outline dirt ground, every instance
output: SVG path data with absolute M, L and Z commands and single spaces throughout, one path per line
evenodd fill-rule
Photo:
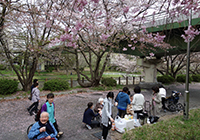
M 92 101 L 95 105 L 99 97 L 105 98 L 108 91 L 96 91 L 92 92 L 77 93 L 71 94 L 57 95 L 54 100 L 56 109 L 56 118 L 58 122 L 59 127 L 64 133 L 63 137 L 59 140 L 99 140 L 93 136 L 94 133 L 101 132 L 101 128 L 95 128 L 91 130 L 86 129 L 82 123 L 83 112 L 87 106 L 87 103 Z M 20 140 L 28 140 L 26 131 L 28 126 L 34 122 L 34 117 L 29 115 L 26 109 L 31 103 L 26 97 L 25 99 L 11 100 L 0 101 L 0 140 L 13 140 L 11 139 Z M 200 83 L 191 83 L 190 86 L 190 108 L 200 107 L 200 101 L 199 103 L 200 96 L 199 91 L 200 87 Z M 172 90 L 178 90 L 184 94 L 185 85 L 177 84 L 166 86 L 167 90 L 167 96 L 169 96 Z M 108 138 L 108 140 L 120 140 L 122 135 L 115 131 L 110 131 Z M 181 115 L 181 113 L 176 113 L 168 112 L 161 115 L 164 116 L 160 118 L 160 120 L 168 118 L 174 115 Z M 146 100 L 149 100 L 151 96 L 151 90 L 142 90 Z M 40 104 L 45 103 L 46 98 L 42 96 Z M 116 106 L 113 109 L 113 115 L 116 116 L 117 112 Z M 184 97 L 182 96 L 179 101 L 183 103 Z M 113 91 L 116 96 L 119 91 Z M 130 88 L 132 94 L 134 89 Z

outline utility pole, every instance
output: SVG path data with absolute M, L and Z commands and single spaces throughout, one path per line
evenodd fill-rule
M 185 88 L 184 101 L 184 105 L 183 118 L 184 120 L 188 120 L 189 118 L 189 76 L 190 60 L 190 39 L 187 44 L 187 58 L 186 73 L 186 81 Z M 190 25 L 191 25 L 192 15 L 192 8 L 189 13 L 188 26 L 188 30 Z

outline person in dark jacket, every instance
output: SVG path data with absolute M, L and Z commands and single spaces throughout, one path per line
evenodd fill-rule
M 94 120 L 92 120 L 93 118 L 99 115 L 99 113 L 95 114 L 92 109 L 93 108 L 93 104 L 94 103 L 90 102 L 87 104 L 88 108 L 86 108 L 84 113 L 83 116 L 83 123 L 87 124 L 86 125 L 86 128 L 91 129 L 92 129 L 92 127 L 96 126 L 94 125 L 100 126 L 100 123 L 98 121 Z
M 127 105 L 131 103 L 130 100 L 129 95 L 127 94 L 129 90 L 127 87 L 124 87 L 122 92 L 118 93 L 118 94 L 115 100 L 119 103 L 115 104 L 117 105 L 119 115 L 121 118 L 125 118 L 124 117 L 126 113 Z

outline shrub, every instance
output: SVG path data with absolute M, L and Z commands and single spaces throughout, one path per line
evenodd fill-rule
M 46 72 L 51 72 L 55 69 L 54 68 L 53 66 L 49 66 L 48 68 L 47 66 Z
M 200 75 L 192 75 L 192 81 L 196 82 L 200 82 Z
M 157 77 L 157 81 L 163 83 L 163 84 L 167 84 L 171 83 L 175 81 L 175 79 L 169 75 L 162 75 L 164 76 L 159 76 Z
M 2 95 L 6 95 L 11 94 L 17 91 L 18 87 L 18 82 L 14 80 L 4 79 L 0 79 L 0 94 Z
M 186 82 L 186 75 L 181 74 L 183 75 L 178 75 L 176 79 L 178 83 L 179 82 L 184 83 Z M 189 75 L 189 83 L 191 83 L 192 79 Z
M 111 78 L 103 78 L 101 81 L 102 84 L 106 86 L 116 86 L 117 85 L 117 81 L 115 79 Z
M 44 84 L 43 90 L 57 91 L 61 91 L 69 89 L 69 84 L 66 80 L 56 79 L 51 79 L 53 80 L 46 81 Z
M 6 68 L 4 65 L 0 64 L 0 70 L 5 70 Z

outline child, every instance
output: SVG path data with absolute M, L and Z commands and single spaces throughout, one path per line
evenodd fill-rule
M 57 123 L 55 119 L 55 105 L 53 101 L 54 99 L 54 95 L 53 93 L 49 93 L 47 96 L 47 100 L 45 104 L 43 105 L 41 109 L 41 114 L 44 110 L 45 111 L 49 113 L 49 120 L 52 124 L 53 123 L 54 126 L 58 133 L 57 135 L 58 139 L 62 134 L 63 136 L 63 132 L 59 131 Z
M 37 114 L 38 108 L 38 107 L 40 99 L 40 93 L 39 88 L 38 90 L 39 85 L 40 84 L 36 83 L 35 82 L 34 87 L 32 90 L 32 96 L 31 101 L 34 103 L 30 106 L 28 107 L 30 108 L 27 108 L 28 111 L 31 116 L 35 114 L 36 112 Z
M 132 104 L 128 104 L 127 107 L 127 111 L 126 109 L 127 114 L 132 115 L 134 114 L 133 107 L 133 105 Z M 132 103 L 133 99 L 133 95 L 134 94 L 130 95 L 130 100 Z

